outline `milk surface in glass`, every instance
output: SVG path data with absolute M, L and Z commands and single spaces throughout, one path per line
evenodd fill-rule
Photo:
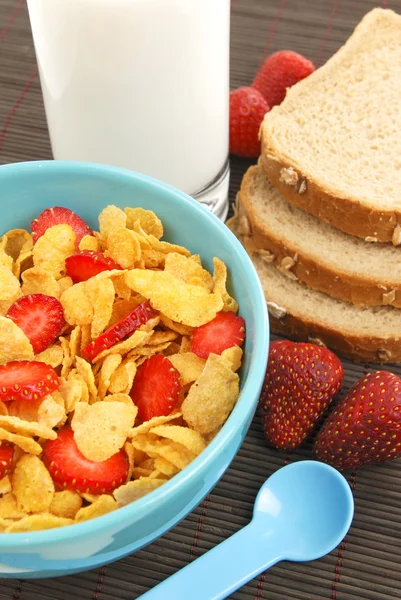
M 229 29 L 230 0 L 28 0 L 28 5 L 53 153 L 55 159 L 95 161 L 127 168 L 154 176 L 179 188 L 205 202 L 222 218 L 226 212 L 228 179 Z

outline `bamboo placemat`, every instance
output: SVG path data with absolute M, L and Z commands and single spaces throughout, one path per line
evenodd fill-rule
M 245 525 L 251 517 L 254 497 L 265 478 L 285 463 L 310 457 L 310 443 L 293 453 L 283 453 L 266 448 L 257 415 L 235 460 L 220 482 L 196 510 L 166 535 L 139 552 L 108 566 L 82 574 L 60 578 L 35 581 L 0 580 L 0 599 L 25 600 L 133 600 L 148 589 Z M 230 597 L 237 600 L 400 600 L 401 593 L 401 461 L 395 461 L 386 465 L 364 468 L 349 476 L 356 503 L 356 512 L 352 528 L 341 546 L 325 558 L 309 563 L 280 563 Z M 291 49 L 303 53 L 319 65 L 339 48 L 365 13 L 379 3 L 372 0 L 232 0 L 232 34 L 231 77 L 232 87 L 249 84 L 265 54 L 281 49 Z M 50 149 L 25 0 L 0 0 L 0 163 L 52 158 Z M 345 371 L 344 392 L 365 372 L 375 369 L 374 365 L 356 365 L 344 362 Z M 231 196 L 233 200 L 243 174 L 250 163 L 244 160 L 232 159 Z M 401 0 L 391 0 L 381 4 L 401 13 Z M 393 367 L 391 371 L 401 374 L 401 367 Z

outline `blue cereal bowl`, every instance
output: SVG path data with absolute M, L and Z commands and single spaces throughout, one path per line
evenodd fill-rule
M 0 235 L 12 228 L 28 228 L 31 221 L 46 207 L 64 206 L 76 211 L 91 227 L 98 228 L 97 216 L 104 207 L 111 203 L 121 207 L 138 206 L 155 211 L 162 221 L 165 229 L 164 239 L 187 247 L 194 253 L 199 253 L 206 268 L 213 269 L 212 257 L 217 256 L 227 264 L 230 275 L 229 287 L 240 306 L 240 313 L 246 321 L 247 332 L 243 365 L 241 371 L 241 390 L 237 404 L 220 432 L 200 455 L 184 470 L 150 494 L 109 514 L 75 525 L 62 528 L 26 533 L 0 533 L 0 576 L 10 578 L 39 578 L 65 575 L 94 568 L 121 558 L 150 543 L 167 531 L 197 506 L 222 476 L 235 456 L 246 434 L 255 411 L 264 376 L 268 356 L 269 330 L 265 299 L 258 277 L 248 256 L 233 234 L 213 215 L 187 195 L 161 182 L 134 172 L 97 164 L 55 161 L 0 165 Z

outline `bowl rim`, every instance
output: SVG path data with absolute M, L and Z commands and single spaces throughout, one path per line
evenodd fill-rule
M 57 528 L 35 531 L 0 534 L 0 550 L 20 549 L 25 546 L 28 552 L 27 544 L 38 546 L 72 540 L 91 535 L 98 535 L 116 527 L 120 530 L 121 522 L 126 522 L 128 527 L 135 513 L 139 515 L 146 508 L 146 514 L 151 512 L 179 487 L 187 486 L 198 472 L 207 468 L 208 463 L 227 446 L 239 428 L 253 415 L 263 381 L 268 357 L 269 343 L 269 321 L 265 297 L 261 283 L 252 262 L 242 245 L 228 227 L 205 207 L 187 194 L 168 184 L 149 176 L 133 171 L 100 163 L 73 161 L 46 160 L 15 163 L 0 165 L 0 185 L 3 176 L 25 176 L 45 169 L 55 172 L 59 170 L 72 175 L 82 173 L 127 179 L 164 190 L 179 200 L 190 204 L 201 219 L 209 220 L 214 228 L 235 251 L 252 288 L 253 309 L 257 312 L 255 334 L 247 378 L 243 383 L 237 403 L 220 431 L 201 453 L 184 469 L 158 488 L 129 504 L 104 515 L 79 523 Z M 256 398 L 252 402 L 247 404 L 244 397 Z

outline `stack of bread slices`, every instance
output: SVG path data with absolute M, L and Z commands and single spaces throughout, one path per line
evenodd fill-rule
M 374 9 L 365 16 L 345 45 L 322 67 L 289 90 L 283 103 L 267 113 L 260 130 L 261 152 L 258 164 L 245 173 L 237 199 L 236 214 L 230 225 L 249 253 L 263 285 L 270 314 L 272 330 L 295 339 L 326 345 L 341 355 L 355 360 L 388 363 L 401 361 L 401 17 L 390 10 Z

